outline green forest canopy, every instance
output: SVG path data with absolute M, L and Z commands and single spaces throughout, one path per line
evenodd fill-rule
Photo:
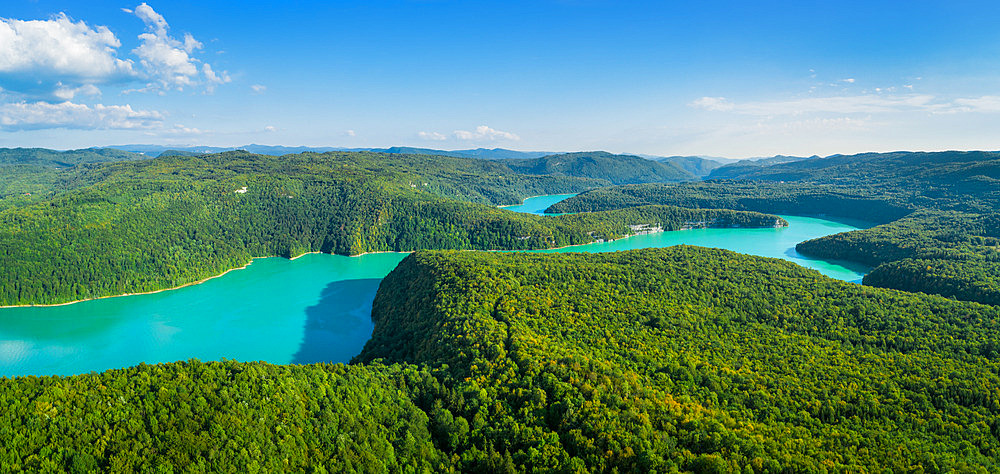
M 1000 262 L 997 258 L 997 212 L 1000 207 L 1000 154 L 988 152 L 901 153 L 841 155 L 763 166 L 732 166 L 715 169 L 734 179 L 667 185 L 653 184 L 607 187 L 593 190 L 551 206 L 549 212 L 590 212 L 654 204 L 698 208 L 718 208 L 789 214 L 817 214 L 855 218 L 883 224 L 872 229 L 829 236 L 797 245 L 799 251 L 813 256 L 858 262 L 877 266 L 864 280 L 865 284 L 936 294 L 991 304 L 1000 304 Z
M 418 252 L 408 257 L 382 283 L 374 304 L 375 335 L 352 365 L 277 366 L 231 362 L 161 364 L 69 377 L 26 377 L 0 380 L 0 402 L 4 403 L 0 462 L 10 470 L 252 470 L 481 472 L 560 471 L 829 472 L 833 471 L 996 472 L 999 459 L 1000 311 L 995 307 L 840 282 L 782 260 L 752 257 L 721 250 L 682 246 L 602 254 L 511 254 L 468 252 Z

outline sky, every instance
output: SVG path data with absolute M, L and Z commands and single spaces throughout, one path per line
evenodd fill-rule
M 488 2 L 435 0 L 286 2 L 5 0 L 0 7 L 0 147 L 42 147 L 64 149 L 125 144 L 237 146 L 252 143 L 293 146 L 469 148 L 479 147 L 547 151 L 605 150 L 618 153 L 744 157 L 922 150 L 1000 150 L 1000 3 L 993 1 L 773 1 L 737 2 L 550 0 Z

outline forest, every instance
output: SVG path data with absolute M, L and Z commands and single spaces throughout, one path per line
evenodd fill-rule
M 273 366 L 261 363 L 187 361 L 67 377 L 27 377 L 0 380 L 0 400 L 5 406 L 0 462 L 10 471 L 67 470 L 253 471 L 560 472 L 996 472 L 1000 467 L 1000 365 L 1000 311 L 996 307 L 841 282 L 781 260 L 747 256 L 721 250 L 684 246 L 599 254 L 549 254 L 420 251 L 409 256 L 381 284 L 373 309 L 374 337 L 350 365 Z
M 0 210 L 0 305 L 56 303 L 175 287 L 245 265 L 252 257 L 275 256 L 293 257 L 310 251 L 352 255 L 368 252 L 431 249 L 517 250 L 553 248 L 621 237 L 633 233 L 629 225 L 648 225 L 670 229 L 704 226 L 770 227 L 787 224 L 775 215 L 731 210 L 691 210 L 663 205 L 551 218 L 496 209 L 496 204 L 509 204 L 529 195 L 580 191 L 600 184 L 592 179 L 562 176 L 508 174 L 503 163 L 464 158 L 368 153 L 299 154 L 277 157 L 237 152 L 200 156 L 170 156 L 92 166 L 60 177 L 49 191 Z
M 993 157 L 955 155 L 891 157 L 903 171 L 894 175 L 862 158 L 744 168 L 805 167 L 809 172 L 688 183 L 606 186 L 608 181 L 550 171 L 548 175 L 514 173 L 500 161 L 362 152 L 268 156 L 229 152 L 74 165 L 21 164 L 2 166 L 28 192 L 0 197 L 0 295 L 5 303 L 46 303 L 175 286 L 241 265 L 256 255 L 292 256 L 311 251 L 354 254 L 375 250 L 415 250 L 382 282 L 373 305 L 374 335 L 352 363 L 276 366 L 261 362 L 187 361 L 76 375 L 0 379 L 0 464 L 5 472 L 71 471 L 545 472 L 997 472 L 1000 464 L 1000 311 L 998 304 L 1000 240 L 996 189 L 989 182 Z M 626 235 L 634 223 L 673 229 L 695 226 L 786 226 L 773 212 L 863 218 L 880 225 L 799 244 L 801 252 L 873 265 L 862 286 L 835 280 L 785 261 L 688 246 L 599 254 L 515 254 L 421 249 L 542 249 Z M 497 209 L 530 194 L 585 192 L 550 209 L 577 213 L 546 218 Z
M 673 205 L 688 208 L 716 208 L 799 215 L 820 215 L 858 219 L 881 225 L 869 229 L 833 235 L 797 244 L 797 251 L 811 256 L 852 261 L 875 267 L 864 279 L 864 284 L 933 294 L 989 304 L 1000 304 L 1000 260 L 997 255 L 1000 196 L 1000 154 L 987 152 L 900 153 L 871 154 L 805 159 L 766 166 L 728 165 L 713 170 L 709 178 L 723 176 L 729 178 L 678 184 L 643 184 L 597 188 L 551 206 L 548 212 L 592 212 L 646 205 Z

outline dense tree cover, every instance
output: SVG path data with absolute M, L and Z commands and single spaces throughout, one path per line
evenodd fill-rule
M 575 176 L 607 180 L 612 184 L 654 183 L 688 181 L 696 178 L 694 174 L 671 162 L 660 162 L 630 155 L 616 155 L 605 152 L 581 152 L 552 155 L 533 159 L 504 159 L 503 164 L 520 173 L 562 176 Z
M 457 158 L 359 153 L 306 154 L 277 157 L 231 152 L 199 157 L 170 157 L 100 166 L 78 175 L 73 189 L 33 203 L 0 211 L 0 304 L 55 303 L 95 297 L 168 288 L 195 281 L 247 263 L 251 257 L 275 255 L 290 257 L 313 251 L 352 255 L 374 251 L 406 251 L 429 248 L 454 249 L 538 249 L 584 243 L 631 234 L 630 225 L 646 225 L 674 229 L 686 226 L 771 226 L 784 224 L 776 216 L 728 211 L 694 211 L 661 206 L 555 218 L 516 213 L 491 206 L 448 199 L 442 195 L 484 201 L 513 200 L 513 196 L 574 190 L 593 182 L 576 178 L 478 173 L 496 168 L 495 162 Z
M 0 166 L 9 165 L 37 165 L 58 168 L 66 168 L 82 164 L 147 159 L 147 155 L 108 148 L 93 148 L 63 151 L 40 148 L 0 148 Z
M 135 367 L 73 377 L 25 377 L 0 380 L 0 464 L 2 472 L 388 472 L 441 472 L 447 470 L 451 460 L 433 445 L 428 415 L 411 401 L 436 382 L 427 371 L 404 365 L 356 367 L 340 365 L 285 366 L 227 361 L 205 363 L 195 361 Z
M 1000 214 L 971 214 L 954 212 L 922 210 L 891 223 L 865 230 L 833 235 L 800 243 L 796 249 L 803 253 L 823 257 L 861 262 L 875 267 L 863 280 L 863 284 L 931 293 L 990 304 L 1000 304 Z
M 678 469 L 702 472 L 969 471 L 994 472 L 1000 468 L 1000 426 L 995 415 L 1000 408 L 1000 309 L 986 306 L 845 283 L 783 261 L 691 246 L 600 254 L 547 255 L 422 252 L 411 255 L 385 279 L 374 302 L 375 333 L 357 360 L 427 364 L 448 389 L 441 405 L 455 420 L 447 446 L 463 470 L 475 470 L 481 452 L 509 453 L 515 467 L 526 470 L 664 472 Z
M 218 471 L 597 472 L 996 472 L 1000 467 L 1000 308 L 841 282 L 781 260 L 752 257 L 721 250 L 682 246 L 601 254 L 540 254 L 437 251 L 410 254 L 382 283 L 373 306 L 374 336 L 352 365 L 277 366 L 231 362 L 160 364 L 77 376 L 0 379 L 0 464 L 8 471 Z
M 898 153 L 813 158 L 768 166 L 748 165 L 716 169 L 737 180 L 719 180 L 671 185 L 649 184 L 600 188 L 553 205 L 549 212 L 584 212 L 653 204 L 747 210 L 785 214 L 823 214 L 861 219 L 885 225 L 868 230 L 830 236 L 797 245 L 803 254 L 865 263 L 876 267 L 864 280 L 865 284 L 941 295 L 991 304 L 1000 304 L 1000 261 L 997 257 L 997 214 L 1000 204 L 1000 154 L 989 152 Z
M 995 212 L 1000 202 L 1000 153 L 973 151 L 968 152 L 951 151 L 947 152 L 920 152 L 870 153 L 854 155 L 835 155 L 761 167 L 753 167 L 725 176 L 732 179 L 780 181 L 840 185 L 853 189 L 863 189 L 878 195 L 887 194 L 893 199 L 907 201 L 918 207 L 973 212 Z M 709 178 L 722 177 L 719 173 L 726 168 L 719 168 Z
M 882 196 L 859 189 L 842 186 L 793 183 L 779 183 L 763 181 L 708 181 L 704 182 L 664 185 L 660 184 L 643 184 L 598 188 L 554 204 L 546 212 L 591 212 L 654 204 L 662 204 L 690 208 L 730 209 L 798 215 L 827 215 L 854 218 L 871 222 L 890 222 L 906 215 L 914 210 L 913 205 L 902 200 L 889 200 Z

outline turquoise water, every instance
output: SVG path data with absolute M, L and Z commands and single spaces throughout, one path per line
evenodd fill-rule
M 157 293 L 100 299 L 60 306 L 7 308 L 0 309 L 0 376 L 27 375 L 76 374 L 147 363 L 156 363 L 197 358 L 203 360 L 237 359 L 243 361 L 263 360 L 274 363 L 346 362 L 359 352 L 372 333 L 371 304 L 380 281 L 407 255 L 402 253 L 382 253 L 351 257 L 312 253 L 293 260 L 278 258 L 255 259 L 246 269 L 236 270 L 200 284 Z
M 500 206 L 501 208 L 517 212 L 536 214 L 544 214 L 544 210 L 556 203 L 574 196 L 577 194 L 558 194 L 556 195 L 548 195 L 531 197 L 524 200 L 522 204 L 518 205 L 504 206 Z
M 261 360 L 274 363 L 348 362 L 372 335 L 371 304 L 380 281 L 407 255 L 402 253 L 385 253 L 351 257 L 312 253 L 293 260 L 278 258 L 255 259 L 248 267 L 196 285 L 152 294 L 115 297 L 53 307 L 0 308 L 0 376 L 74 374 L 146 363 L 156 363 L 196 358 L 204 360 L 234 359 L 244 361 Z M 794 252 L 794 245 L 800 241 L 858 228 L 850 225 L 821 219 L 785 216 L 792 226 L 779 229 L 705 229 L 658 233 L 550 251 L 555 252 L 577 251 L 598 252 L 687 244 L 724 248 L 744 253 L 787 259 L 843 280 L 859 281 L 865 269 L 805 258 Z M 528 199 L 518 208 L 540 212 L 557 200 L 552 195 Z

